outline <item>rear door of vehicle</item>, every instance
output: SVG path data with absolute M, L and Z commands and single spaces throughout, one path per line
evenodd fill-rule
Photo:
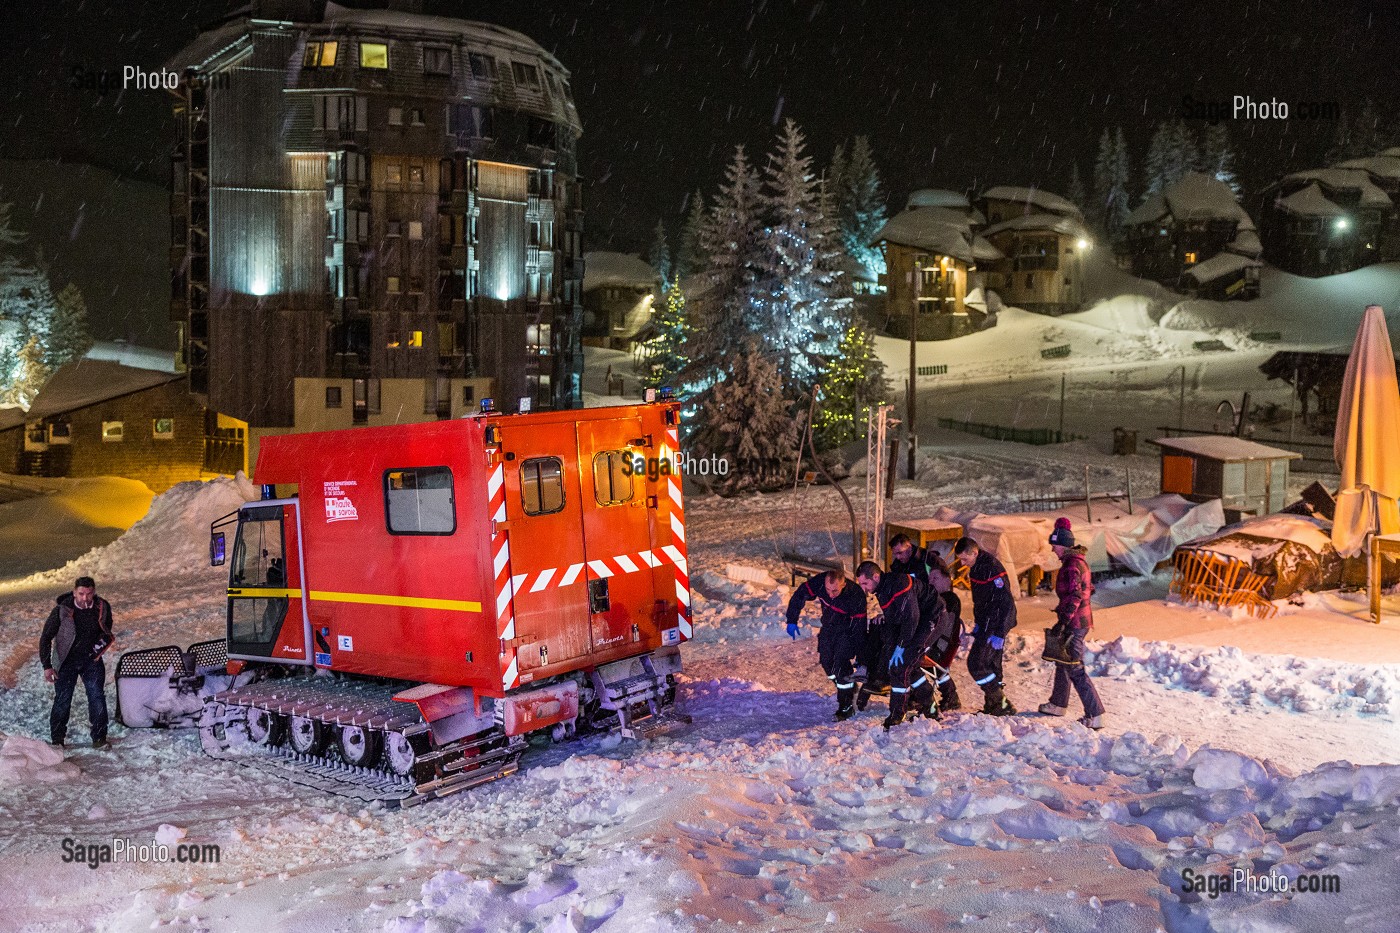
M 294 498 L 249 505 L 242 510 L 231 561 L 227 613 L 228 655 L 232 658 L 263 659 L 310 665 L 305 637 L 304 588 L 299 542 L 299 503 Z
M 647 445 L 639 416 L 612 419 L 583 421 L 577 425 L 585 545 L 588 567 L 593 654 L 611 654 L 639 640 L 654 643 L 657 627 L 657 611 L 652 569 L 658 563 L 650 541 L 647 471 L 662 466 L 655 460 L 656 448 Z

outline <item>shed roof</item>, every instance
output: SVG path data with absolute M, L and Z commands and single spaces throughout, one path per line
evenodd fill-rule
M 1284 459 L 1290 460 L 1303 458 L 1301 454 L 1272 447 L 1241 438 L 1217 435 L 1206 435 L 1192 437 L 1162 438 L 1150 442 L 1164 450 L 1176 451 L 1223 462 L 1237 462 Z
M 908 209 L 890 219 L 875 237 L 872 243 L 884 241 L 924 250 L 937 255 L 945 255 L 966 263 L 974 262 L 971 230 L 966 218 L 952 210 L 934 207 Z
M 132 393 L 186 378 L 184 374 L 130 367 L 112 361 L 83 358 L 61 366 L 44 385 L 27 413 L 18 408 L 0 408 L 0 429 L 8 429 L 24 423 L 81 409 Z
M 1246 267 L 1262 265 L 1257 259 L 1232 252 L 1221 252 L 1210 258 L 1193 266 L 1185 272 L 1185 277 L 1199 285 L 1203 285 L 1231 275 L 1239 275 Z
M 994 225 L 983 231 L 983 235 L 988 237 L 1006 231 L 1052 232 L 1068 236 L 1081 237 L 1086 235 L 1083 225 L 1077 217 L 1048 213 L 1036 213 L 1013 218 Z
M 1285 197 L 1279 199 L 1276 203 L 1279 208 L 1291 214 L 1305 216 L 1338 217 L 1347 215 L 1345 210 L 1325 197 L 1317 181 Z
M 1368 206 L 1391 207 L 1390 198 L 1378 187 L 1374 184 L 1368 171 L 1357 168 L 1335 167 L 1302 171 L 1285 176 L 1284 183 L 1295 183 L 1305 181 L 1320 183 L 1323 187 L 1334 191 L 1359 192 L 1359 205 Z
M 1007 186 L 995 186 L 983 192 L 980 199 L 1020 202 L 1041 212 L 1079 216 L 1083 216 L 1080 208 L 1072 202 L 1058 195 L 1033 187 Z

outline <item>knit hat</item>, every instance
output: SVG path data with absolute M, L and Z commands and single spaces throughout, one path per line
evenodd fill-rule
M 1075 547 L 1075 541 L 1070 520 L 1066 517 L 1061 517 L 1056 520 L 1054 528 L 1049 539 L 1049 544 L 1066 547 Z

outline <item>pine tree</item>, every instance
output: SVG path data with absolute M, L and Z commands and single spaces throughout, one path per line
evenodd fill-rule
M 764 325 L 756 312 L 760 297 L 755 270 L 761 242 L 759 179 L 740 144 L 726 170 L 726 176 L 700 232 L 699 242 L 703 263 L 700 274 L 703 292 L 690 300 L 695 311 L 687 383 L 699 387 L 710 384 L 744 346 L 763 337 Z
M 1093 173 L 1093 201 L 1087 214 L 1088 221 L 1101 232 L 1108 232 L 1108 217 L 1114 183 L 1113 173 L 1115 152 L 1114 140 L 1106 127 L 1101 133 Z
M 874 336 L 858 322 L 852 322 L 843 335 L 836 354 L 828 360 L 821 375 L 822 397 L 814 428 L 817 447 L 828 451 L 864 436 L 867 409 L 884 401 L 888 390 L 884 365 L 877 355 Z
M 1085 209 L 1087 196 L 1084 183 L 1082 179 L 1077 161 L 1071 163 L 1071 172 L 1067 190 L 1067 199 L 1082 211 Z
M 702 233 L 706 223 L 706 217 L 703 194 L 697 189 L 691 197 L 687 214 L 682 230 L 678 253 L 676 259 L 675 274 L 684 278 L 699 274 L 705 266 L 705 258 L 702 245 Z
M 669 288 L 671 277 L 671 256 L 663 221 L 659 218 L 653 232 L 653 240 L 647 255 L 647 261 L 655 271 L 662 292 Z
M 45 364 L 51 370 L 56 370 L 66 363 L 81 357 L 92 347 L 93 341 L 87 325 L 87 311 L 84 298 L 75 284 L 69 283 L 56 298 L 49 342 L 46 351 Z
M 27 412 L 48 378 L 49 372 L 44 363 L 44 352 L 38 336 L 31 336 L 17 354 L 17 363 L 13 377 L 7 384 L 0 388 L 0 403 L 18 407 Z
M 845 253 L 876 276 L 885 272 L 883 254 L 870 244 L 887 220 L 885 201 L 868 137 L 856 136 L 852 143 L 848 158 L 840 148 L 833 158 L 832 189 L 836 210 L 836 225 Z
M 776 149 L 765 168 L 764 198 L 769 221 L 760 251 L 756 279 L 760 292 L 757 309 L 769 347 L 776 355 L 785 380 L 796 393 L 806 393 L 823 364 L 821 358 L 834 352 L 849 319 L 851 299 L 840 295 L 839 251 L 830 220 L 823 209 L 821 188 L 811 172 L 811 158 L 804 153 L 805 139 L 796 123 L 789 118 L 781 131 Z
M 1150 143 L 1144 169 L 1144 193 L 1148 195 L 1156 193 L 1173 185 L 1191 172 L 1200 168 L 1202 161 L 1194 133 L 1181 117 L 1157 125 Z
M 1202 172 L 1227 185 L 1237 197 L 1242 191 L 1235 172 L 1235 155 L 1226 126 L 1222 123 L 1207 125 L 1203 135 L 1202 154 Z
M 658 335 L 648 343 L 647 372 L 643 379 L 643 384 L 651 389 L 666 386 L 677 387 L 682 373 L 686 370 L 688 362 L 686 352 L 691 333 L 686 307 L 686 300 L 681 289 L 679 276 L 675 276 L 666 293 L 665 308 L 653 315 L 652 321 Z
M 800 439 L 798 419 L 794 417 L 792 401 L 786 396 L 781 373 L 756 342 L 751 342 L 730 362 L 728 377 L 709 386 L 699 397 L 699 414 L 690 443 L 691 449 L 724 459 L 729 469 L 715 484 L 717 491 L 728 494 L 752 490 L 764 491 L 781 488 L 789 482 Z

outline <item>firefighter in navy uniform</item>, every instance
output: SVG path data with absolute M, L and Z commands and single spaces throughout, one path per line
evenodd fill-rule
M 983 551 L 971 537 L 962 537 L 955 543 L 954 552 L 957 562 L 969 568 L 974 620 L 974 641 L 968 656 L 968 669 L 975 682 L 984 692 L 985 700 L 983 712 L 993 715 L 1011 715 L 1017 711 L 1004 694 L 1003 655 L 1005 639 L 1017 623 L 1013 584 L 1003 564 L 991 553 Z
M 812 577 L 794 591 L 787 608 L 787 632 L 795 640 L 800 631 L 798 620 L 804 607 L 813 600 L 821 603 L 822 615 L 817 644 L 821 667 L 836 688 L 837 704 L 836 721 L 848 720 L 855 712 L 855 696 L 854 659 L 862 654 L 866 637 L 867 601 L 865 592 L 840 571 L 834 570 Z
M 892 560 L 889 572 L 903 572 L 932 587 L 944 601 L 947 611 L 941 628 L 934 631 L 928 654 L 929 658 L 938 669 L 936 673 L 941 711 L 951 711 L 962 709 L 956 685 L 951 675 L 951 667 L 958 651 L 962 625 L 961 618 L 961 600 L 953 590 L 951 572 L 937 552 L 924 547 L 916 547 L 907 535 L 899 533 L 890 540 Z
M 942 600 L 933 589 L 905 573 L 882 572 L 877 564 L 866 560 L 857 569 L 857 580 L 862 590 L 875 596 L 883 614 L 883 627 L 892 646 L 886 662 L 890 686 L 890 712 L 883 724 L 886 730 L 903 721 L 907 709 L 929 718 L 939 719 L 933 684 L 920 666 L 933 631 L 940 626 L 946 611 Z

